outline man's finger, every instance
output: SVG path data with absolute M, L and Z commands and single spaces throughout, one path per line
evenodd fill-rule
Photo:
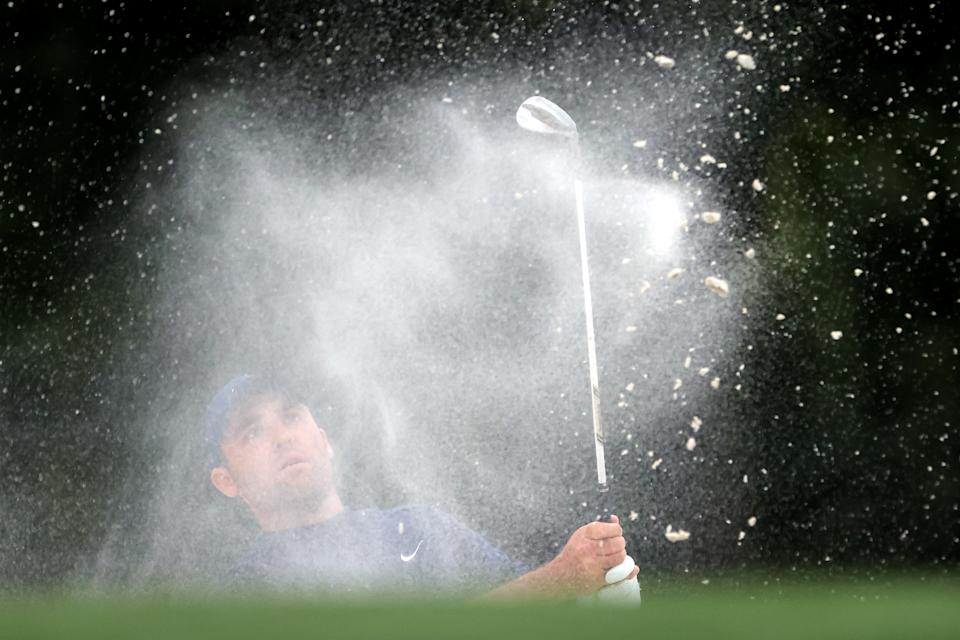
M 606 555 L 602 557 L 601 567 L 605 571 L 617 566 L 625 561 L 627 555 L 625 549 L 612 554 Z
M 624 536 L 620 536 L 615 538 L 609 538 L 598 541 L 599 556 L 600 555 L 606 556 L 614 553 L 618 553 L 625 550 L 626 546 L 626 542 Z
M 619 523 L 614 523 L 594 522 L 587 526 L 585 531 L 587 538 L 595 540 L 600 540 L 608 538 L 614 538 L 622 535 L 622 528 Z

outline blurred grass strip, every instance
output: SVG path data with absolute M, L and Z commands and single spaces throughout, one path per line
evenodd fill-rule
M 0 599 L 0 638 L 24 640 L 62 638 L 73 640 L 152 639 L 184 638 L 279 639 L 322 638 L 378 639 L 469 638 L 503 640 L 511 638 L 585 639 L 603 637 L 676 639 L 687 638 L 788 638 L 960 638 L 960 580 L 933 583 L 784 585 L 729 588 L 720 584 L 647 594 L 640 608 L 586 606 L 569 603 L 466 603 L 453 601 L 313 602 L 300 598 L 281 599 L 276 597 L 233 599 L 192 598 L 184 594 L 135 597 L 118 594 L 114 596 L 53 595 L 7 596 Z

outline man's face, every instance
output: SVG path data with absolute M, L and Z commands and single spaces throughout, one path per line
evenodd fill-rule
M 286 400 L 276 395 L 262 395 L 245 402 L 231 413 L 222 444 L 228 483 L 226 489 L 215 481 L 217 488 L 227 495 L 240 496 L 255 511 L 276 509 L 322 498 L 333 490 L 332 451 L 324 431 L 318 427 L 309 411 L 304 405 Z

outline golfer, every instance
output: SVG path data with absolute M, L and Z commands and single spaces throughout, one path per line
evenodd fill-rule
M 605 584 L 605 572 L 626 559 L 625 542 L 618 519 L 587 524 L 574 531 L 557 557 L 531 572 L 446 513 L 427 506 L 410 505 L 387 509 L 352 510 L 343 504 L 335 487 L 333 470 L 334 448 L 304 402 L 289 390 L 264 377 L 244 375 L 231 381 L 216 394 L 208 409 L 206 437 L 213 486 L 223 495 L 242 500 L 249 508 L 261 531 L 232 572 L 239 586 L 303 587 L 324 590 L 339 596 L 364 593 L 487 592 L 495 596 L 574 597 L 594 593 Z M 629 578 L 635 577 L 640 569 L 635 567 Z

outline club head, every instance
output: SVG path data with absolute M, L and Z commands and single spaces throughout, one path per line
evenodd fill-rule
M 577 140 L 578 134 L 576 124 L 570 116 L 561 108 L 549 100 L 540 96 L 534 96 L 524 101 L 519 108 L 516 115 L 517 122 L 522 128 L 536 133 L 560 136 Z

